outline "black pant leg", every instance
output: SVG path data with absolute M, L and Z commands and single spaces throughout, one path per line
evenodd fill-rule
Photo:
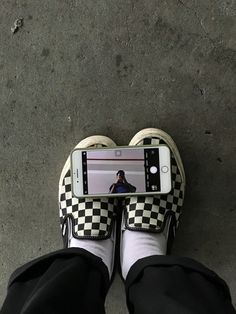
M 170 256 L 152 256 L 137 261 L 131 268 L 128 274 L 126 281 L 127 304 L 131 314 L 223 314 L 227 314 L 236 313 L 232 305 L 229 290 L 225 282 L 214 273 L 201 264 L 189 258 L 182 258 Z
M 81 249 L 72 248 L 62 250 L 46 255 L 27 264 L 16 270 L 11 277 L 9 283 L 7 296 L 0 312 L 2 314 L 58 314 L 75 313 L 92 314 L 96 313 L 101 314 L 105 313 L 104 306 L 105 297 L 109 287 L 109 276 L 107 268 L 101 259 Z

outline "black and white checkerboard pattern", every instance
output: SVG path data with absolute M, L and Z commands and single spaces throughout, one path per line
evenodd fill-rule
M 73 236 L 77 238 L 102 239 L 108 238 L 111 233 L 113 220 L 116 204 L 116 200 L 112 198 L 79 198 L 73 197 L 72 193 L 71 178 L 71 173 L 69 169 L 63 180 L 62 186 L 60 189 L 61 192 L 59 205 L 60 211 L 60 216 L 61 226 L 62 228 L 66 217 L 68 216 L 72 217 L 73 221 Z
M 171 153 L 172 182 L 172 189 L 169 194 L 156 195 L 156 196 L 127 197 L 125 201 L 126 207 L 125 219 L 126 223 L 126 228 L 131 230 L 135 230 L 155 232 L 160 232 L 164 229 L 165 225 L 168 215 L 171 215 L 175 217 L 176 224 L 175 227 L 177 228 L 178 226 L 184 199 L 184 182 L 183 182 L 173 153 Z M 146 138 L 138 144 L 141 145 L 153 145 L 166 144 L 164 140 L 157 138 Z

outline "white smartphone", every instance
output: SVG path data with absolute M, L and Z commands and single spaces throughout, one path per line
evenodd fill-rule
M 148 195 L 169 193 L 171 189 L 171 161 L 169 148 L 165 145 L 157 146 L 142 146 L 88 149 L 75 149 L 71 154 L 72 191 L 74 197 L 113 197 L 131 195 Z

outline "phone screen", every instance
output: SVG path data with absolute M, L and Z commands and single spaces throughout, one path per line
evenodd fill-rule
M 131 149 L 133 148 L 127 149 L 92 150 L 82 151 L 83 190 L 84 195 L 89 195 L 117 193 L 134 193 L 157 192 L 161 190 L 160 181 L 159 152 L 159 148 L 139 148 Z

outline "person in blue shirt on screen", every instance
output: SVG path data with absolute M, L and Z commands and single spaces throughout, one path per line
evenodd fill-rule
M 136 191 L 136 187 L 127 182 L 125 175 L 125 174 L 124 170 L 119 170 L 116 175 L 117 179 L 116 183 L 113 183 L 110 188 L 109 191 L 111 193 L 133 193 Z

